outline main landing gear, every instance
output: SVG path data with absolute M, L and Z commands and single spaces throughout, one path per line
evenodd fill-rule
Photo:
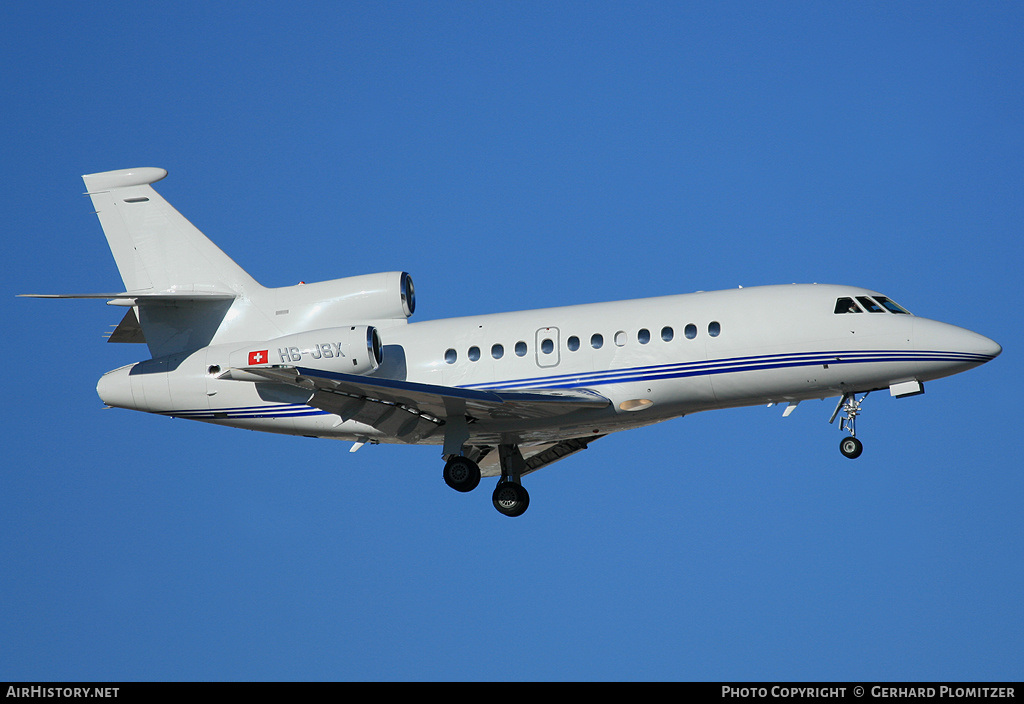
M 843 439 L 840 444 L 840 452 L 849 459 L 856 459 L 863 453 L 863 443 L 855 437 L 855 424 L 856 418 L 860 413 L 862 404 L 870 392 L 866 392 L 858 401 L 855 393 L 848 393 L 843 395 L 831 417 L 830 424 L 834 422 L 841 410 L 844 414 L 840 421 L 840 429 L 850 433 L 850 437 Z
M 492 502 L 496 510 L 505 516 L 514 517 L 522 515 L 527 509 L 529 505 L 529 494 L 521 483 L 502 478 L 496 486 L 492 496 Z
M 492 502 L 496 510 L 505 516 L 514 517 L 522 515 L 529 507 L 529 494 L 521 483 L 521 475 L 527 466 L 516 444 L 503 444 L 498 446 L 499 457 L 502 473 L 492 495 Z M 478 464 L 468 457 L 461 455 L 452 455 L 447 461 L 442 474 L 446 484 L 457 491 L 468 492 L 476 488 L 480 482 L 481 474 Z
M 447 462 L 443 471 L 443 478 L 448 486 L 460 492 L 469 492 L 477 487 L 481 478 L 480 470 L 476 462 L 464 456 L 453 456 Z

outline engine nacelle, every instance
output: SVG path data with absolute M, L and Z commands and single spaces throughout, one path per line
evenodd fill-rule
M 229 357 L 229 364 L 234 368 L 285 365 L 352 374 L 366 374 L 378 369 L 382 360 L 382 347 L 377 330 L 374 326 L 360 325 L 329 328 L 288 335 L 263 342 L 256 342 L 234 352 Z
M 385 325 L 405 322 L 415 311 L 415 293 L 410 275 L 404 272 L 386 272 L 271 289 L 272 301 L 266 302 L 265 309 L 275 311 L 274 323 L 284 330 L 298 331 L 331 327 L 343 323 L 359 322 Z

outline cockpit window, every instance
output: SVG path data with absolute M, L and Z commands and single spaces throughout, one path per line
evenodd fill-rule
M 856 298 L 869 312 L 876 313 L 884 312 L 883 308 L 870 298 L 866 296 L 860 296 Z
M 853 298 L 846 297 L 842 297 L 837 300 L 834 312 L 836 314 L 855 313 L 859 313 L 863 312 L 857 305 Z
M 882 296 L 875 296 L 874 299 L 890 312 L 896 314 L 910 314 L 908 311 L 890 299 Z
M 875 313 L 888 312 L 898 314 L 913 315 L 911 313 L 887 297 L 877 295 L 872 297 L 864 296 L 859 296 L 855 299 L 851 297 L 841 297 L 837 299 L 834 314 L 854 313 L 861 313 L 865 310 Z

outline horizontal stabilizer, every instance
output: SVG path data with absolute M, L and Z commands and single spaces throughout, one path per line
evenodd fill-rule
M 50 299 L 107 299 L 113 301 L 130 301 L 121 305 L 144 305 L 148 303 L 163 304 L 179 301 L 207 301 L 230 300 L 236 298 L 237 294 L 232 292 L 216 291 L 166 292 L 167 293 L 139 292 L 126 291 L 115 293 L 54 294 L 19 294 L 18 297 L 26 297 Z
M 146 343 L 154 359 L 175 352 L 194 350 L 209 345 L 229 307 L 237 297 L 236 293 L 216 290 L 195 290 L 191 291 L 172 291 L 160 293 L 132 291 L 76 294 L 20 294 L 20 297 L 51 299 L 77 299 L 106 300 L 108 305 L 131 308 L 109 338 L 108 342 Z

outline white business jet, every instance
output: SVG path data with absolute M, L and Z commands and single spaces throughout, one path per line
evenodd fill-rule
M 399 443 L 441 445 L 444 481 L 456 491 L 471 492 L 484 476 L 500 476 L 491 500 L 502 515 L 521 516 L 530 502 L 521 477 L 583 449 L 605 435 L 703 411 L 760 404 L 784 404 L 786 417 L 803 400 L 839 397 L 830 423 L 841 414 L 841 454 L 854 459 L 863 451 L 854 423 L 869 392 L 887 389 L 897 398 L 924 393 L 924 382 L 965 371 L 995 358 L 1002 348 L 993 340 L 959 327 L 913 315 L 886 296 L 857 287 L 813 284 L 757 287 L 410 323 L 416 305 L 412 279 L 404 272 L 388 272 L 278 288 L 262 287 L 162 198 L 150 185 L 168 175 L 162 168 L 137 168 L 83 176 L 126 289 L 112 293 L 38 296 L 54 298 L 96 298 L 129 309 L 108 341 L 146 343 L 152 358 L 108 372 L 98 381 L 97 392 L 106 405 L 254 430 L 348 440 L 356 444 Z

